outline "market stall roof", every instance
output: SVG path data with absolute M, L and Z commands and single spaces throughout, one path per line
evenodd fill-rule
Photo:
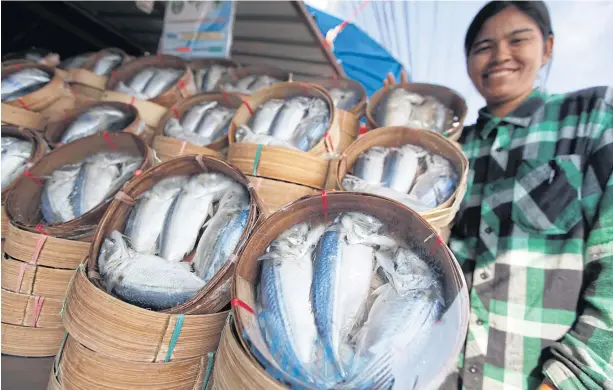
M 276 66 L 300 76 L 331 77 L 335 75 L 344 76 L 343 70 L 332 53 L 324 44 L 324 39 L 311 15 L 301 1 L 238 1 L 237 6 L 231 57 L 243 64 Z M 99 1 L 74 1 L 66 3 L 92 21 L 125 38 L 126 42 L 142 52 L 156 52 L 163 28 L 166 2 L 155 2 L 153 11 L 149 14 L 140 10 L 134 1 L 103 2 Z

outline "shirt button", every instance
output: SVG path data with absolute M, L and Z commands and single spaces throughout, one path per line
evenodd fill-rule
M 475 373 L 477 372 L 477 368 L 475 366 L 471 366 L 469 369 L 469 372 L 474 374 Z
M 492 231 L 491 227 L 487 227 L 485 230 L 485 233 L 488 234 L 492 233 Z
M 480 319 L 479 318 L 476 322 L 477 325 L 483 325 L 484 323 L 484 321 Z
M 501 152 L 502 151 L 502 147 L 498 147 L 494 150 L 497 152 Z
M 483 272 L 480 274 L 480 278 L 484 280 L 487 279 L 488 276 L 486 272 Z
M 495 184 L 492 184 L 489 186 L 491 191 L 496 191 L 497 187 Z

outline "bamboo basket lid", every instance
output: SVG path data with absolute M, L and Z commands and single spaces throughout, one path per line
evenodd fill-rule
M 117 102 L 92 102 L 67 112 L 64 119 L 50 124 L 45 128 L 44 133 L 45 139 L 52 148 L 56 148 L 62 145 L 61 141 L 62 137 L 70 125 L 81 115 L 94 108 L 102 106 L 110 106 L 121 111 L 132 119 L 131 123 L 122 131 L 134 134 L 142 138 L 148 136 L 145 134 L 148 130 L 146 124 L 140 117 L 138 110 L 133 106 L 125 103 Z
M 35 263 L 42 266 L 61 269 L 73 270 L 84 261 L 88 254 L 91 240 L 85 241 L 69 240 L 26 231 L 14 226 L 9 223 L 7 230 L 7 242 L 5 246 L 5 250 L 7 255 L 12 258 L 27 262 Z
M 74 270 L 51 268 L 29 263 L 11 258 L 6 255 L 1 260 L 2 267 L 1 282 L 1 288 L 10 291 L 30 295 L 43 296 L 47 298 L 54 298 L 61 299 L 65 296 L 67 288 L 75 272 Z
M 460 266 L 452 253 L 428 223 L 416 213 L 397 202 L 374 195 L 350 192 L 332 192 L 327 194 L 305 197 L 294 202 L 278 211 L 256 226 L 245 246 L 237 265 L 234 280 L 232 296 L 241 305 L 233 305 L 232 311 L 240 341 L 252 360 L 255 359 L 251 348 L 274 368 L 281 372 L 271 355 L 261 331 L 257 316 L 252 314 L 256 304 L 256 289 L 259 277 L 260 257 L 272 241 L 283 232 L 297 223 L 331 221 L 341 212 L 357 211 L 369 214 L 386 223 L 398 239 L 404 239 L 429 251 L 431 259 L 440 266 L 443 280 L 443 294 L 448 308 L 441 322 L 440 332 L 447 332 L 447 344 L 436 347 L 441 349 L 436 361 L 428 364 L 437 364 L 441 368 L 432 379 L 419 379 L 428 382 L 435 382 L 455 364 L 457 357 L 464 345 L 468 322 L 468 307 L 469 299 L 465 280 Z
M 231 323 L 224 328 L 217 353 L 213 377 L 216 389 L 221 390 L 235 390 L 239 389 L 262 390 L 283 390 L 288 388 L 271 378 L 258 363 L 253 361 L 246 353 L 239 342 L 234 325 Z
M 1 290 L 2 309 L 2 319 L 3 323 L 28 327 L 53 328 L 63 328 L 62 321 L 60 314 L 63 299 L 40 296 L 33 296 L 14 292 L 3 289 Z
M 63 328 L 37 328 L 1 323 L 1 332 L 2 336 L 1 345 L 3 354 L 27 357 L 48 357 L 55 356 L 65 336 L 65 332 Z
M 149 170 L 128 184 L 123 190 L 122 199 L 137 199 L 139 195 L 147 191 L 157 182 L 165 178 L 173 176 L 198 174 L 204 172 L 221 172 L 249 189 L 250 203 L 249 215 L 246 227 L 233 254 L 238 255 L 258 216 L 258 208 L 261 203 L 259 198 L 249 183 L 248 179 L 235 168 L 222 160 L 198 155 L 181 157 L 165 162 Z M 229 292 L 234 265 L 234 261 L 228 261 L 216 274 L 196 295 L 185 303 L 169 309 L 165 311 L 171 313 L 196 314 L 204 314 L 215 313 L 223 309 L 230 301 Z M 99 224 L 93 239 L 88 262 L 88 269 L 92 275 L 98 272 L 98 255 L 105 238 L 115 230 L 124 231 L 124 227 L 134 203 L 119 199 L 115 199 L 111 203 L 107 212 Z M 100 280 L 94 282 L 102 288 Z
M 446 87 L 432 84 L 420 83 L 405 83 L 397 84 L 392 87 L 385 87 L 379 90 L 372 95 L 367 105 L 366 110 L 367 123 L 370 129 L 375 129 L 382 126 L 374 120 L 374 111 L 377 107 L 383 96 L 394 88 L 402 88 L 408 91 L 424 96 L 432 96 L 436 98 L 444 105 L 452 110 L 454 115 L 457 119 L 452 127 L 442 133 L 447 137 L 456 141 L 460 138 L 467 113 L 467 105 L 465 99 L 455 91 Z
M 240 107 L 243 101 L 239 95 L 228 93 L 202 93 L 180 100 L 167 111 L 160 121 L 156 131 L 156 136 L 164 136 L 164 129 L 169 119 L 174 118 L 182 118 L 185 113 L 194 106 L 203 102 L 215 101 L 222 106 L 234 109 Z M 204 149 L 211 149 L 216 151 L 220 151 L 228 146 L 228 138 L 226 134 L 205 147 L 192 146 Z M 183 141 L 177 140 L 180 144 Z
M 99 353 L 88 349 L 73 338 L 69 336 L 57 358 L 57 373 L 58 381 L 65 390 L 80 389 L 98 389 L 102 390 L 113 389 L 144 389 L 193 390 L 203 388 L 205 379 L 210 380 L 210 373 L 207 379 L 207 368 L 210 369 L 207 356 L 197 357 L 180 361 L 162 362 L 135 362 L 127 361 Z
M 14 126 L 27 128 L 35 130 L 43 130 L 45 123 L 45 121 L 41 114 L 37 112 L 27 110 L 23 108 L 4 103 L 0 103 L 1 109 L 0 107 L 2 125 L 14 125 Z
M 22 70 L 35 68 L 46 72 L 51 76 L 51 80 L 43 87 L 18 99 L 13 100 L 8 102 L 4 102 L 4 104 L 25 109 L 31 111 L 40 112 L 52 104 L 66 93 L 65 80 L 57 74 L 55 68 L 37 63 L 26 63 L 8 66 L 2 68 L 2 79 L 12 74 Z
M 143 56 L 130 61 L 114 71 L 107 83 L 106 89 L 113 91 L 120 81 L 126 82 L 138 72 L 147 67 L 170 68 L 182 70 L 183 74 L 175 84 L 150 101 L 165 107 L 170 107 L 180 99 L 193 95 L 197 92 L 192 73 L 186 61 L 179 57 L 168 55 L 158 55 L 154 56 Z
M 68 71 L 71 82 L 84 85 L 99 90 L 104 90 L 108 81 L 108 77 L 99 75 L 93 72 L 93 68 L 103 55 L 108 54 L 106 53 L 118 54 L 122 56 L 122 65 L 128 62 L 132 59 L 123 50 L 116 48 L 108 48 L 91 54 L 81 67 L 77 68 L 73 68 Z
M 142 119 L 146 122 L 147 126 L 153 129 L 157 129 L 158 126 L 161 119 L 165 114 L 167 112 L 168 108 L 155 103 L 151 101 L 140 100 L 126 94 L 114 91 L 105 91 L 101 96 L 99 100 L 101 101 L 120 102 L 132 105 L 137 109 Z
M 262 214 L 266 217 L 295 200 L 305 196 L 314 194 L 318 191 L 313 188 L 286 182 L 247 175 L 248 179 L 252 184 L 256 192 L 259 196 L 263 204 L 261 210 Z
M 394 147 L 410 144 L 420 146 L 431 152 L 442 156 L 449 160 L 459 176 L 459 181 L 457 189 L 449 199 L 434 209 L 418 213 L 440 232 L 447 230 L 454 219 L 463 199 L 466 190 L 469 166 L 467 159 L 454 142 L 437 133 L 425 130 L 402 127 L 387 127 L 373 130 L 356 140 L 343 154 L 337 166 L 336 186 L 343 191 L 342 180 L 357 160 L 361 153 L 375 146 Z M 448 237 L 448 230 L 444 235 Z
M 129 361 L 149 362 L 177 361 L 204 356 L 217 348 L 221 331 L 229 312 L 201 315 L 169 314 L 143 309 L 117 299 L 94 285 L 86 275 L 84 268 L 79 268 L 67 294 L 63 319 L 64 325 L 70 336 L 91 350 L 106 355 Z
M 41 133 L 33 130 L 4 125 L 1 128 L 2 136 L 9 136 L 24 140 L 30 141 L 32 144 L 32 150 L 26 165 L 31 166 L 37 163 L 48 151 L 48 147 Z M 19 178 L 17 178 L 2 190 L 1 194 L 2 204 L 6 201 L 10 192 L 15 186 Z
M 89 156 L 98 152 L 122 152 L 142 156 L 144 160 L 139 170 L 135 171 L 136 176 L 153 164 L 153 154 L 142 139 L 133 134 L 122 132 L 124 133 L 115 133 L 94 135 L 80 139 L 57 148 L 39 160 L 27 173 L 31 176 L 24 175 L 19 178 L 6 201 L 6 211 L 11 223 L 21 229 L 33 232 L 41 232 L 47 235 L 65 238 L 69 238 L 79 231 L 93 231 L 110 202 L 106 201 L 101 203 L 93 209 L 77 218 L 60 224 L 41 226 L 42 216 L 40 195 L 44 184 L 43 180 L 50 175 L 55 169 L 65 165 L 78 162 Z
M 315 79 L 308 81 L 312 84 L 318 85 L 328 91 L 335 88 L 339 88 L 350 89 L 358 93 L 359 99 L 359 103 L 347 111 L 359 118 L 364 117 L 367 100 L 367 94 L 365 89 L 362 84 L 355 80 L 351 79 Z
M 288 72 L 274 66 L 252 65 L 251 66 L 239 67 L 230 70 L 228 74 L 222 77 L 218 83 L 216 90 L 223 90 L 223 85 L 228 82 L 233 83 L 249 75 L 259 76 L 260 75 L 266 75 L 277 79 L 283 82 L 291 80 L 291 73 Z

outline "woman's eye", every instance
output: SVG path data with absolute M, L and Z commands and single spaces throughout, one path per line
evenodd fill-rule
M 477 54 L 482 53 L 490 49 L 490 46 L 482 46 L 475 48 L 473 51 L 474 54 Z
M 515 38 L 511 40 L 511 44 L 514 45 L 518 45 L 525 41 L 525 39 L 523 38 Z

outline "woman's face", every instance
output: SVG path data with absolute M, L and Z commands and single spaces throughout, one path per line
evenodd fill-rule
M 468 56 L 468 73 L 475 86 L 489 104 L 500 104 L 523 96 L 531 92 L 540 69 L 550 58 L 553 45 L 553 36 L 545 40 L 536 23 L 528 16 L 515 7 L 510 6 L 489 19 L 483 26 L 476 38 Z

